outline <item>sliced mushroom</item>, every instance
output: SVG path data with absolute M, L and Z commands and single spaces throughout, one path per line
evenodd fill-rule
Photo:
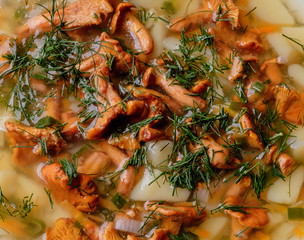
M 277 110 L 279 114 L 280 112 L 280 117 L 290 122 L 298 124 L 303 124 L 304 112 L 304 93 L 302 92 L 297 92 L 291 88 L 288 88 L 282 85 L 277 85 L 279 86 L 275 86 L 272 90 L 272 93 L 275 100 L 275 106 L 277 106 Z
M 204 110 L 207 105 L 205 101 L 201 98 L 197 96 L 191 96 L 193 95 L 191 92 L 179 85 L 174 84 L 172 79 L 167 79 L 165 74 L 162 73 L 157 76 L 156 80 L 156 84 L 163 88 L 169 96 L 183 106 L 194 107 L 198 107 L 202 110 Z
M 86 134 L 86 138 L 90 140 L 98 140 L 106 130 L 107 126 L 109 125 L 112 120 L 116 118 L 124 112 L 122 105 L 122 99 L 113 87 L 109 81 L 109 67 L 104 67 L 97 72 L 95 78 L 95 86 L 97 86 L 98 92 L 97 98 L 100 103 L 98 106 L 98 109 L 101 115 L 97 119 L 93 127 L 89 129 Z
M 203 5 L 196 11 L 190 13 L 182 17 L 179 17 L 172 20 L 169 27 L 171 31 L 176 32 L 180 32 L 184 29 L 191 31 L 197 28 L 201 25 L 204 25 L 213 22 L 219 21 L 223 21 L 223 19 L 227 19 L 224 21 L 229 21 L 231 25 L 235 28 L 240 28 L 239 11 L 238 7 L 234 4 L 232 0 L 223 1 L 221 0 L 206 0 L 208 1 L 203 1 Z
M 131 71 L 137 62 L 132 56 L 124 51 L 117 40 L 111 38 L 108 34 L 104 32 L 100 37 L 100 47 L 97 53 L 82 62 L 79 69 L 82 73 L 86 75 L 90 75 L 98 69 L 108 65 L 114 73 L 123 73 Z M 108 62 L 111 62 L 111 58 L 114 58 L 110 67 Z
M 41 15 L 35 17 L 31 19 L 26 23 L 17 29 L 17 34 L 21 37 L 25 38 L 37 33 L 50 32 L 53 28 L 60 27 L 67 30 L 71 30 L 86 26 L 98 25 L 102 23 L 108 16 L 114 10 L 107 0 L 79 0 L 74 3 L 65 7 L 64 9 L 61 9 L 55 12 L 53 17 L 49 13 L 45 13 Z
M 76 207 L 79 210 L 85 212 L 94 212 L 97 208 L 98 203 L 99 205 L 99 197 L 97 193 L 97 188 L 90 176 L 84 174 L 78 173 L 78 176 L 72 179 L 70 185 L 68 185 L 69 181 L 68 177 L 62 168 L 61 164 L 57 163 L 47 164 L 43 167 L 41 171 L 42 177 L 51 191 L 55 199 L 59 202 L 66 200 Z
M 127 87 L 128 91 L 132 91 L 132 94 L 137 98 L 141 100 L 147 99 L 149 95 L 153 96 L 160 99 L 170 110 L 172 112 L 179 114 L 182 112 L 181 109 L 181 105 L 179 104 L 171 98 L 154 90 L 140 87 L 128 86 Z
M 184 226 L 187 226 L 201 223 L 202 222 L 206 219 L 206 213 L 203 209 L 199 207 L 198 209 L 194 206 L 178 206 L 167 204 L 162 204 L 151 202 L 147 202 L 146 204 L 147 210 L 152 211 L 159 216 L 163 218 L 167 218 L 173 221 L 180 222 L 184 224 Z
M 277 164 L 280 170 L 284 176 L 286 176 L 290 173 L 291 173 L 294 168 L 296 164 L 294 159 L 289 155 L 285 153 L 280 153 L 277 157 L 277 146 L 275 145 L 273 146 L 271 146 L 269 150 L 266 154 L 264 158 L 265 162 L 265 164 L 269 165 L 273 164 Z
M 61 239 L 70 240 L 87 240 L 92 239 L 87 236 L 83 234 L 81 230 L 75 226 L 74 222 L 70 219 L 66 218 L 61 218 L 57 220 L 53 229 L 49 228 L 47 229 L 46 234 L 46 239 L 49 240 L 63 240 Z
M 6 128 L 8 132 L 8 134 L 12 136 L 13 139 L 15 134 L 19 135 L 24 141 L 29 143 L 29 145 L 33 145 L 34 147 L 33 152 L 37 155 L 43 155 L 43 153 L 53 154 L 57 154 L 61 152 L 66 146 L 66 142 L 62 138 L 55 134 L 53 130 L 51 129 L 39 129 L 32 127 L 30 127 L 9 122 L 6 122 Z M 45 144 L 44 143 L 42 147 L 42 142 L 46 143 Z M 42 149 L 42 148 L 46 148 L 47 149 Z
M 261 228 L 265 227 L 268 223 L 269 219 L 267 214 L 268 210 L 261 207 L 257 206 L 257 202 L 252 202 L 247 204 L 243 204 L 243 198 L 239 196 L 232 196 L 234 197 L 229 197 L 225 199 L 225 204 L 233 206 L 238 206 L 243 205 L 244 207 L 240 211 L 226 210 L 226 213 L 230 215 L 234 218 L 237 219 L 240 224 L 246 228 L 246 227 L 253 228 Z
M 242 35 L 241 40 L 237 41 L 236 42 L 235 44 L 238 50 L 245 54 L 253 54 L 253 55 L 262 53 L 264 49 L 264 47 L 260 38 L 260 35 L 258 31 L 254 29 L 248 29 L 245 34 Z
M 245 135 L 246 135 L 246 141 L 248 145 L 250 147 L 258 149 L 263 150 L 265 146 L 264 145 L 262 141 L 255 131 L 255 126 L 249 115 L 246 112 L 240 119 L 241 124 Z
M 137 19 L 131 9 L 136 7 L 130 3 L 120 3 L 116 8 L 115 13 L 112 19 L 111 24 L 112 34 L 117 33 L 122 34 L 126 34 L 130 35 L 134 42 L 133 47 L 137 50 L 140 46 L 140 51 L 144 53 L 144 54 L 148 54 L 152 52 L 153 48 L 153 40 L 149 33 L 142 23 Z
M 263 63 L 260 67 L 261 72 L 265 73 L 268 78 L 269 79 L 271 80 L 271 84 L 276 85 L 280 84 L 284 80 L 283 75 L 281 71 L 279 66 L 280 62 L 277 56 L 276 58 L 272 58 L 265 61 Z

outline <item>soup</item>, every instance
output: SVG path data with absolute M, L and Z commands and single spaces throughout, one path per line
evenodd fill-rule
M 1 103 L 0 228 L 0 239 L 118 239 L 184 240 L 199 239 L 302 239 L 304 235 L 304 216 L 303 195 L 304 169 L 302 157 L 304 149 L 303 131 L 304 104 L 303 53 L 304 33 L 303 2 L 293 0 L 240 0 L 236 1 L 228 0 L 158 0 L 152 1 L 134 0 L 127 2 L 116 0 L 61 1 L 49 0 L 8 1 L 2 0 L 0 4 L 0 55 Z

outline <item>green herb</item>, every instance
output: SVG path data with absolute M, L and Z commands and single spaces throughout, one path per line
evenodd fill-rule
M 124 197 L 120 195 L 122 194 L 116 193 L 111 199 L 112 203 L 119 209 L 121 209 L 127 202 Z
M 245 87 L 244 82 L 240 80 L 236 80 L 235 83 L 236 81 L 235 87 L 234 85 L 233 91 L 243 103 L 247 103 L 248 102 L 247 97 L 245 91 Z
M 219 83 L 218 79 L 217 74 L 229 69 L 228 65 L 224 64 L 219 64 L 218 60 L 217 51 L 215 47 L 213 36 L 209 34 L 207 29 L 200 27 L 199 33 L 191 34 L 186 34 L 186 28 L 181 33 L 181 37 L 180 42 L 178 49 L 170 51 L 168 50 L 161 56 L 165 64 L 167 70 L 166 75 L 168 79 L 172 79 L 172 84 L 177 84 L 181 85 L 186 88 L 192 87 L 197 80 L 206 78 L 212 81 L 215 79 L 218 85 Z M 205 56 L 210 51 L 212 55 L 211 61 Z
M 248 16 L 249 15 L 257 9 L 257 7 L 255 7 L 249 11 L 245 16 Z
M 264 89 L 265 89 L 265 85 L 264 83 L 259 81 L 255 81 L 252 87 L 256 92 L 260 94 L 263 93 Z
M 292 208 L 288 208 L 288 220 L 299 220 L 303 221 L 304 219 L 304 208 L 296 207 L 290 207 Z
M 78 174 L 77 169 L 77 161 L 76 161 L 72 158 L 71 162 L 65 158 L 63 159 L 59 159 L 59 161 L 62 166 L 63 171 L 65 172 L 68 179 L 68 185 L 71 185 L 73 179 L 77 178 Z
M 245 232 L 251 227 L 249 226 L 247 227 L 238 233 L 234 235 L 237 237 L 243 238 L 242 237 L 244 236 L 242 236 L 244 232 Z
M 162 7 L 160 8 L 166 11 L 166 12 L 170 14 L 174 14 L 176 13 L 176 9 L 172 1 L 164 1 Z
M 17 217 L 26 218 L 34 207 L 38 206 L 34 204 L 32 200 L 33 194 L 29 195 L 31 196 L 26 196 L 22 199 L 22 203 L 19 205 L 17 205 L 8 200 L 8 198 L 4 196 L 4 195 L 0 186 L 0 216 L 3 220 L 3 216 L 2 214 L 8 215 L 13 217 Z
M 246 206 L 245 203 L 240 205 L 234 205 L 228 204 L 225 202 L 221 204 L 216 208 L 211 210 L 211 212 L 212 214 L 225 211 L 225 210 L 229 210 L 242 213 L 247 213 L 246 210 L 247 209 L 267 209 L 263 207 L 256 207 Z
M 208 187 L 209 185 L 211 177 L 220 178 L 211 164 L 212 159 L 210 159 L 208 155 L 205 146 L 193 152 L 187 152 L 185 149 L 184 156 L 182 159 L 171 164 L 168 168 L 170 173 L 169 176 L 169 183 L 173 186 L 175 192 L 179 188 L 185 188 L 189 190 L 195 190 L 197 186 L 197 183 L 201 182 L 205 182 Z
M 241 103 L 243 102 L 231 102 L 229 106 L 229 108 L 231 111 L 238 112 L 241 110 L 243 104 Z
M 28 219 L 21 221 L 27 225 L 26 230 L 31 236 L 35 236 L 37 237 L 43 233 L 45 232 L 46 225 L 45 224 L 42 220 L 33 218 L 26 218 Z
M 181 235 L 175 236 L 171 234 L 169 234 L 169 239 L 172 240 L 199 240 L 199 237 L 191 232 L 182 232 L 184 233 L 179 234 Z
M 60 124 L 60 122 L 54 118 L 49 116 L 47 116 L 42 118 L 35 124 L 36 129 L 37 128 L 43 128 L 52 127 L 52 126 Z
M 95 13 L 94 12 L 93 18 L 98 19 L 99 19 L 99 16 Z
M 303 44 L 298 40 L 294 38 L 289 37 L 284 34 L 282 34 L 283 36 L 284 37 L 293 42 L 302 48 L 303 52 L 304 50 L 304 44 Z
M 232 18 L 228 18 L 224 17 L 230 12 L 230 9 L 229 9 L 222 13 L 223 8 L 222 5 L 223 4 L 220 4 L 218 10 L 217 9 L 217 14 L 216 21 L 229 21 L 233 22 L 233 19 Z M 227 6 L 224 0 L 223 3 L 225 6 L 227 10 Z
M 137 171 L 139 167 L 142 166 L 147 166 L 148 168 L 148 163 L 146 153 L 147 150 L 145 146 L 143 146 L 141 147 L 143 148 L 134 150 L 132 157 L 129 159 L 126 165 L 129 166 L 134 166 Z
M 153 117 L 148 118 L 136 123 L 132 124 L 128 126 L 126 132 L 124 133 L 134 133 L 134 137 L 135 139 L 138 135 L 141 128 L 142 127 L 143 127 L 151 123 L 156 120 L 160 120 L 164 117 L 162 115 L 158 115 Z
M 47 190 L 45 187 L 44 190 L 48 197 L 51 207 L 51 209 L 53 209 L 54 203 L 51 197 L 51 190 Z
M 138 11 L 136 15 L 135 15 L 144 26 L 147 22 L 148 21 L 151 19 L 156 18 L 154 17 L 155 13 L 154 12 L 150 12 L 150 13 L 145 10 L 147 9 L 142 9 L 138 10 Z

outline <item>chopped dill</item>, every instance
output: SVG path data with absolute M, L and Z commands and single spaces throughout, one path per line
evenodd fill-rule
M 65 172 L 68 179 L 68 185 L 71 185 L 73 179 L 77 178 L 78 174 L 77 169 L 77 159 L 76 161 L 73 157 L 73 155 L 71 161 L 67 160 L 66 158 L 60 159 L 59 158 L 59 163 L 60 163 L 64 172 Z
M 219 84 L 217 74 L 229 69 L 228 65 L 224 64 L 219 64 L 218 60 L 217 51 L 215 47 L 213 36 L 208 33 L 207 29 L 201 26 L 198 33 L 192 34 L 186 34 L 186 28 L 181 33 L 181 37 L 179 47 L 175 50 L 167 50 L 162 56 L 165 66 L 168 70 L 166 72 L 166 76 L 168 79 L 172 79 L 172 84 L 177 84 L 181 85 L 186 88 L 192 87 L 197 80 L 206 78 L 212 81 L 216 80 L 217 84 Z
M 26 218 L 34 207 L 38 206 L 34 204 L 32 200 L 33 194 L 29 195 L 31 196 L 26 196 L 22 199 L 22 203 L 19 205 L 18 206 L 10 201 L 3 193 L 3 192 L 0 186 L 0 216 L 3 220 L 5 214 L 6 215 L 13 217 L 17 217 Z
M 44 188 L 45 193 L 46 193 L 50 203 L 51 209 L 53 209 L 54 203 L 51 196 L 51 190 L 46 190 L 48 189 Z
M 136 15 L 135 15 L 144 26 L 150 19 L 154 19 L 156 17 L 154 16 L 155 14 L 154 12 L 150 12 L 143 8 L 141 9 L 139 9 Z

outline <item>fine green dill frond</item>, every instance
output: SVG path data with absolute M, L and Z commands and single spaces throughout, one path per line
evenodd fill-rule
M 77 178 L 78 174 L 77 169 L 77 160 L 76 160 L 72 157 L 71 161 L 67 160 L 66 158 L 62 159 L 59 159 L 59 163 L 60 163 L 64 172 L 65 172 L 68 179 L 68 185 L 71 185 L 73 179 Z
M 197 235 L 193 234 L 194 233 L 187 231 L 189 232 L 183 232 L 177 236 L 175 236 L 171 234 L 169 234 L 169 239 L 172 240 L 197 240 L 199 239 Z
M 22 199 L 22 203 L 18 204 L 18 205 L 13 203 L 4 195 L 2 190 L 0 186 L 0 218 L 4 219 L 4 215 L 6 215 L 14 217 L 26 218 L 34 207 L 38 206 L 34 204 L 32 200 L 33 194 L 29 195 L 31 196 L 26 196 Z
M 180 42 L 178 49 L 170 51 L 168 49 L 162 56 L 163 60 L 167 69 L 166 74 L 167 79 L 173 79 L 171 84 L 177 84 L 181 85 L 186 88 L 191 88 L 198 79 L 203 79 L 208 78 L 212 83 L 214 79 L 219 86 L 220 84 L 218 80 L 217 74 L 222 73 L 226 70 L 228 66 L 224 64 L 223 65 L 219 64 L 218 60 L 217 51 L 214 43 L 213 36 L 208 33 L 207 29 L 200 27 L 200 31 L 194 34 L 186 34 L 186 29 L 181 32 L 181 37 Z
M 211 162 L 213 160 L 208 157 L 207 151 L 205 147 L 202 147 L 193 152 L 188 152 L 187 153 L 185 149 L 184 157 L 178 161 L 173 163 L 168 166 L 169 175 L 168 179 L 170 184 L 174 187 L 174 192 L 178 188 L 185 188 L 189 190 L 195 190 L 197 186 L 197 183 L 202 182 L 206 183 L 207 188 L 212 178 L 219 178 L 219 176 L 216 172 L 216 170 L 212 167 Z
M 54 203 L 51 196 L 51 190 L 46 190 L 48 189 L 44 188 L 45 193 L 46 193 L 50 203 L 51 209 L 53 209 Z
M 292 38 L 284 34 L 281 35 L 286 38 L 296 44 L 301 47 L 304 52 L 304 44 L 299 41 L 298 39 Z
M 247 103 L 248 102 L 247 97 L 245 93 L 245 86 L 243 81 L 241 80 L 236 80 L 235 83 L 236 81 L 235 87 L 234 85 L 233 91 L 237 96 L 243 103 Z
M 145 25 L 150 19 L 154 19 L 155 17 L 154 15 L 156 14 L 153 12 L 146 11 L 146 9 L 142 8 L 143 9 L 139 9 L 136 15 L 135 15 L 142 24 Z
M 154 121 L 163 119 L 163 117 L 162 115 L 158 115 L 153 117 L 148 118 L 136 123 L 129 125 L 124 133 L 134 133 L 134 137 L 135 139 L 138 135 L 141 128 L 153 122 Z
M 247 209 L 268 209 L 263 207 L 246 206 L 246 203 L 244 203 L 240 205 L 235 205 L 227 204 L 227 202 L 225 202 L 221 204 L 216 208 L 211 210 L 211 213 L 214 214 L 220 212 L 224 212 L 225 210 L 229 210 L 242 213 L 247 213 L 246 210 Z

